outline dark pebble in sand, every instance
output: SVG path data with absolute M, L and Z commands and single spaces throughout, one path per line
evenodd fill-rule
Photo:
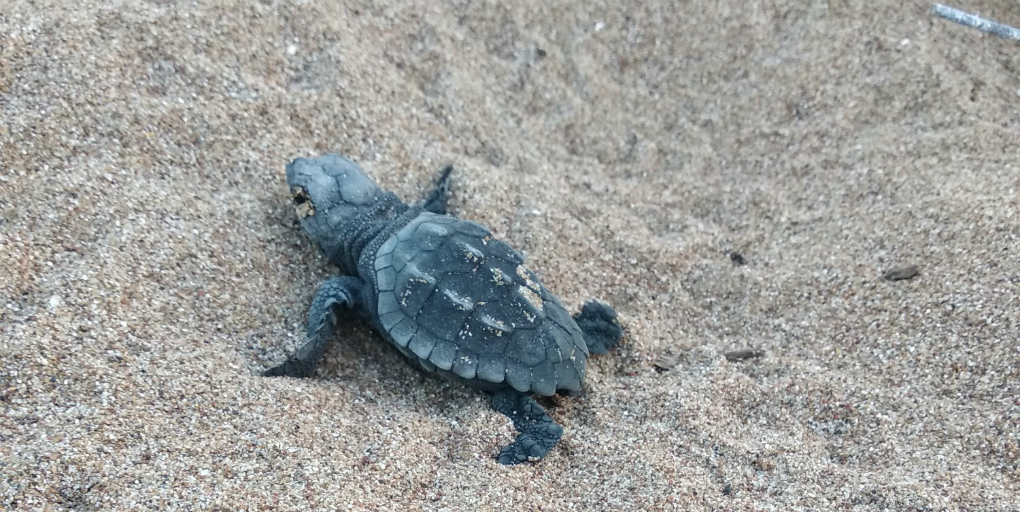
M 919 274 L 919 267 L 916 265 L 910 265 L 908 266 L 895 268 L 889 270 L 882 275 L 883 279 L 890 281 L 895 281 L 911 279 Z

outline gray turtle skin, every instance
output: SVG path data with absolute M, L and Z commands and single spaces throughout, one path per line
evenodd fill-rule
M 263 372 L 263 376 L 310 376 L 336 326 L 335 305 L 357 310 L 380 334 L 415 365 L 492 394 L 491 407 L 509 417 L 520 434 L 515 441 L 502 449 L 497 461 L 507 465 L 542 459 L 562 436 L 562 430 L 529 395 L 579 394 L 586 375 L 586 359 L 592 354 L 606 353 L 623 336 L 613 308 L 596 301 L 587 302 L 574 317 L 525 265 L 522 256 L 479 224 L 445 215 L 451 167 L 445 168 L 435 188 L 420 205 L 405 205 L 395 194 L 381 190 L 356 163 L 339 155 L 330 154 L 314 159 L 297 158 L 286 167 L 287 179 L 301 224 L 345 275 L 327 280 L 318 290 L 308 313 L 307 340 L 284 362 Z

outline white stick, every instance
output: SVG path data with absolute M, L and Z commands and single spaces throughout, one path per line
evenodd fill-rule
M 934 14 L 942 18 L 967 26 L 1005 38 L 1020 41 L 1020 30 L 1015 28 L 990 21 L 983 18 L 960 11 L 941 4 L 934 4 L 932 10 Z

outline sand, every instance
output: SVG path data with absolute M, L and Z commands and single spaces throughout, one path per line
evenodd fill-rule
M 926 3 L 773 1 L 681 4 L 664 0 L 620 7 L 617 2 L 438 3 L 244 2 L 80 2 L 8 0 L 0 9 L 0 244 L 0 509 L 13 510 L 1017 510 L 1019 495 L 1020 180 L 1019 45 L 933 18 Z M 526 254 L 530 266 L 571 309 L 594 297 L 618 308 L 627 337 L 611 355 L 591 359 L 586 395 L 543 402 L 567 434 L 541 463 L 507 469 L 492 459 L 515 432 L 478 392 L 416 372 L 364 325 L 347 316 L 314 379 L 259 379 L 250 372 L 279 361 L 303 334 L 306 308 L 319 282 L 337 273 L 297 225 L 283 178 L 287 161 L 328 151 L 350 155 L 384 186 L 412 202 L 422 196 L 444 163 L 455 164 L 452 204 L 455 215 L 482 223 Z M 970 0 L 955 6 L 1007 24 L 1019 20 L 1019 2 Z M 911 264 L 920 267 L 914 278 L 888 282 L 882 274 Z M 729 362 L 726 352 L 761 351 L 763 356 Z

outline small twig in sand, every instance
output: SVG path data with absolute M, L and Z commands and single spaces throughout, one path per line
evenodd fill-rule
M 942 18 L 979 30 L 1005 38 L 1020 41 L 1020 30 L 1015 28 L 990 21 L 975 15 L 972 15 L 941 4 L 934 4 L 931 11 L 936 15 Z

